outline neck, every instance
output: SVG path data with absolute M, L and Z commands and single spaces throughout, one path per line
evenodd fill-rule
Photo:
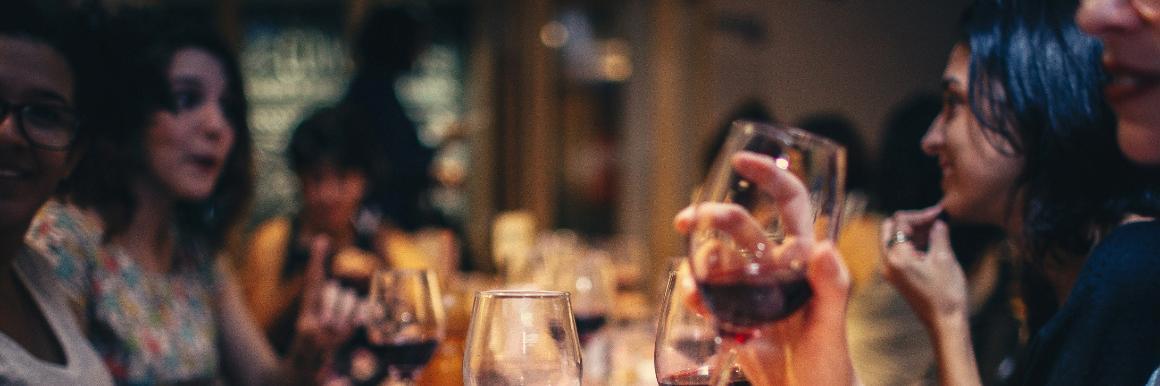
M 176 202 L 171 195 L 160 189 L 155 185 L 142 181 L 135 183 L 133 190 L 136 201 L 132 216 L 124 232 L 113 238 L 113 242 L 118 244 L 128 251 L 134 259 L 148 269 L 166 271 L 171 266 L 173 257 L 172 250 L 172 236 L 170 232 Z

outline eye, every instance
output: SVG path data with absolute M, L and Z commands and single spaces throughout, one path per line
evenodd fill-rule
M 41 128 L 50 128 L 54 129 L 69 128 L 74 122 L 73 114 L 66 108 L 60 106 L 40 105 L 28 105 L 23 112 L 23 118 L 31 125 Z
M 958 109 L 962 104 L 962 99 L 957 95 L 950 92 L 943 93 L 942 102 L 942 108 L 941 115 L 949 118 L 954 116 Z
M 176 112 L 180 112 L 195 109 L 203 103 L 204 97 L 200 91 L 194 90 L 177 90 L 173 92 L 172 99 L 172 109 Z

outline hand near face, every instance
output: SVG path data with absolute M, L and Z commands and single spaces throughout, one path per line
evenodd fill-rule
M 883 222 L 882 228 L 883 262 L 885 278 L 900 291 L 928 327 L 936 327 L 941 321 L 952 318 L 965 318 L 968 311 L 967 285 L 965 275 L 951 248 L 947 224 L 937 218 L 943 208 L 936 206 L 919 211 L 901 211 Z
M 330 251 L 329 240 L 324 236 L 317 236 L 312 241 L 310 249 L 310 258 L 307 268 L 302 307 L 297 323 L 297 333 L 302 342 L 321 352 L 330 352 L 349 339 L 358 323 L 362 313 L 361 301 L 353 290 L 343 287 L 336 280 L 326 278 L 325 267 Z
M 806 278 L 814 294 L 801 309 L 785 319 L 764 327 L 739 349 L 739 362 L 752 383 L 761 385 L 790 383 L 839 385 L 856 383 L 847 347 L 845 328 L 846 303 L 849 297 L 850 275 L 831 243 L 814 241 L 812 214 L 807 193 L 801 182 L 789 172 L 777 167 L 771 157 L 750 153 L 741 153 L 733 158 L 733 165 L 739 174 L 773 197 L 786 233 L 785 241 L 772 249 L 775 256 L 781 253 L 805 253 L 807 260 Z M 698 208 L 690 207 L 681 211 L 673 222 L 679 233 L 688 234 L 698 216 L 716 229 L 727 234 L 737 243 L 748 246 L 764 243 L 772 244 L 751 214 L 735 204 L 708 203 Z M 698 291 L 691 291 L 688 301 L 699 311 L 708 313 Z M 711 269 L 731 269 L 727 267 L 711 267 Z M 707 252 L 694 250 L 694 254 Z M 691 282 L 683 286 L 695 286 Z

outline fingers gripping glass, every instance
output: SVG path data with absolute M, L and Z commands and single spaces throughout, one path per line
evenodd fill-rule
M 705 304 L 713 315 L 727 355 L 717 369 L 727 369 L 737 346 L 760 334 L 760 329 L 783 319 L 807 303 L 813 292 L 806 280 L 808 258 L 817 241 L 836 239 L 844 198 L 845 150 L 833 142 L 800 130 L 739 120 L 734 125 L 695 202 L 694 220 L 690 235 L 690 262 L 694 279 Z M 727 377 L 715 376 L 715 384 L 729 381 Z
M 75 139 L 77 131 L 78 120 L 75 113 L 67 107 L 38 104 L 14 104 L 7 101 L 0 100 L 0 122 L 11 113 L 15 124 L 22 136 L 34 146 L 49 150 L 64 150 L 69 148 Z

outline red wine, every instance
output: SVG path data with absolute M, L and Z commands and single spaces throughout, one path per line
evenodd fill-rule
M 734 283 L 724 284 L 709 282 L 699 282 L 698 287 L 711 311 L 721 324 L 720 328 L 725 332 L 733 333 L 783 319 L 805 304 L 812 294 L 812 290 L 804 278 L 793 279 L 766 283 Z
M 598 315 L 594 315 L 576 316 L 575 320 L 577 328 L 577 333 L 582 341 L 584 340 L 604 326 L 607 322 L 607 319 L 605 315 L 602 314 Z
M 687 371 L 678 373 L 673 375 L 665 376 L 659 383 L 660 386 L 710 386 L 710 376 L 697 370 L 689 370 Z M 735 370 L 728 384 L 730 386 L 751 386 L 750 382 L 744 378 L 744 375 Z
M 393 367 L 404 373 L 412 372 L 427 364 L 433 356 L 439 342 L 432 340 L 422 341 L 409 342 L 398 344 L 386 344 L 382 345 L 372 344 L 367 347 L 379 360 L 383 367 Z

